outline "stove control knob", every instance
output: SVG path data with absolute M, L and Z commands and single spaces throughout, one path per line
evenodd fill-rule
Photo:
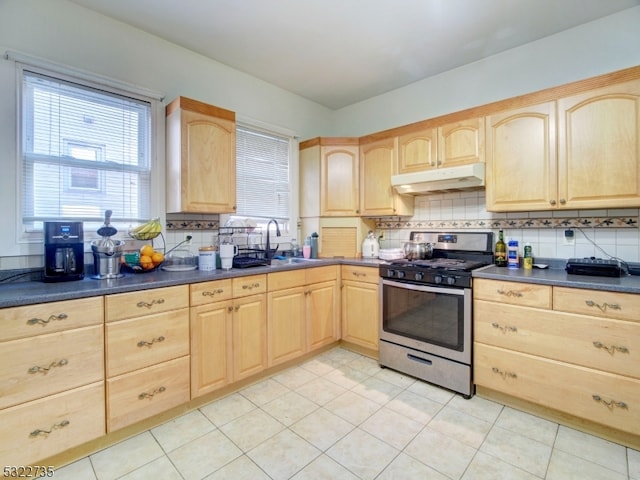
M 434 278 L 434 282 L 437 284 L 441 284 L 443 280 L 442 276 L 438 275 L 437 274 Z
M 397 274 L 397 278 L 404 278 L 405 276 L 405 272 L 403 271 L 398 271 Z
M 424 279 L 424 274 L 421 272 L 416 272 L 415 275 L 415 280 L 419 281 Z
M 456 281 L 456 278 L 454 277 L 447 277 L 447 279 L 446 280 L 448 285 L 454 285 Z
M 395 275 L 395 270 L 391 269 L 387 269 L 387 276 L 390 277 L 396 276 Z

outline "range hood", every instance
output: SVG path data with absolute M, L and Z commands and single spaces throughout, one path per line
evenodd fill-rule
M 438 168 L 431 170 L 413 173 L 394 175 L 391 178 L 392 185 L 398 193 L 415 195 L 441 191 L 454 191 L 478 188 L 485 186 L 485 164 L 481 162 L 456 167 Z

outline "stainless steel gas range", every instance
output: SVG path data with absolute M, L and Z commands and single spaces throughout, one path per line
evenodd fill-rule
M 489 232 L 467 232 L 455 233 L 433 232 L 411 232 L 409 240 L 432 243 L 433 247 L 432 258 L 423 260 L 397 260 L 383 264 L 379 267 L 381 290 L 379 364 L 460 393 L 469 399 L 473 394 L 472 371 L 472 271 L 493 262 L 493 234 Z

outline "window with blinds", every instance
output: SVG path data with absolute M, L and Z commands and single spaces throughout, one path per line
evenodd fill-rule
M 274 218 L 284 223 L 288 223 L 290 215 L 290 187 L 289 174 L 290 138 L 256 129 L 238 125 L 236 129 L 236 184 L 237 216 L 265 219 Z
M 44 220 L 66 219 L 89 222 L 99 222 L 108 208 L 113 212 L 112 221 L 127 223 L 146 220 L 150 217 L 151 123 L 151 102 L 129 97 L 125 94 L 96 87 L 41 71 L 32 71 L 26 67 L 22 69 L 22 169 L 22 219 L 26 230 L 38 230 Z

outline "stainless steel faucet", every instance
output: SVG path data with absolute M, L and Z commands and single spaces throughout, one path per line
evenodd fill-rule
M 266 240 L 266 247 L 265 258 L 269 260 L 273 257 L 271 250 L 270 243 L 270 232 L 269 228 L 271 223 L 274 223 L 276 227 L 276 236 L 280 238 L 281 234 L 277 220 L 271 219 L 268 223 L 266 229 L 267 229 Z M 273 252 L 274 255 L 280 245 L 279 244 L 277 244 Z

